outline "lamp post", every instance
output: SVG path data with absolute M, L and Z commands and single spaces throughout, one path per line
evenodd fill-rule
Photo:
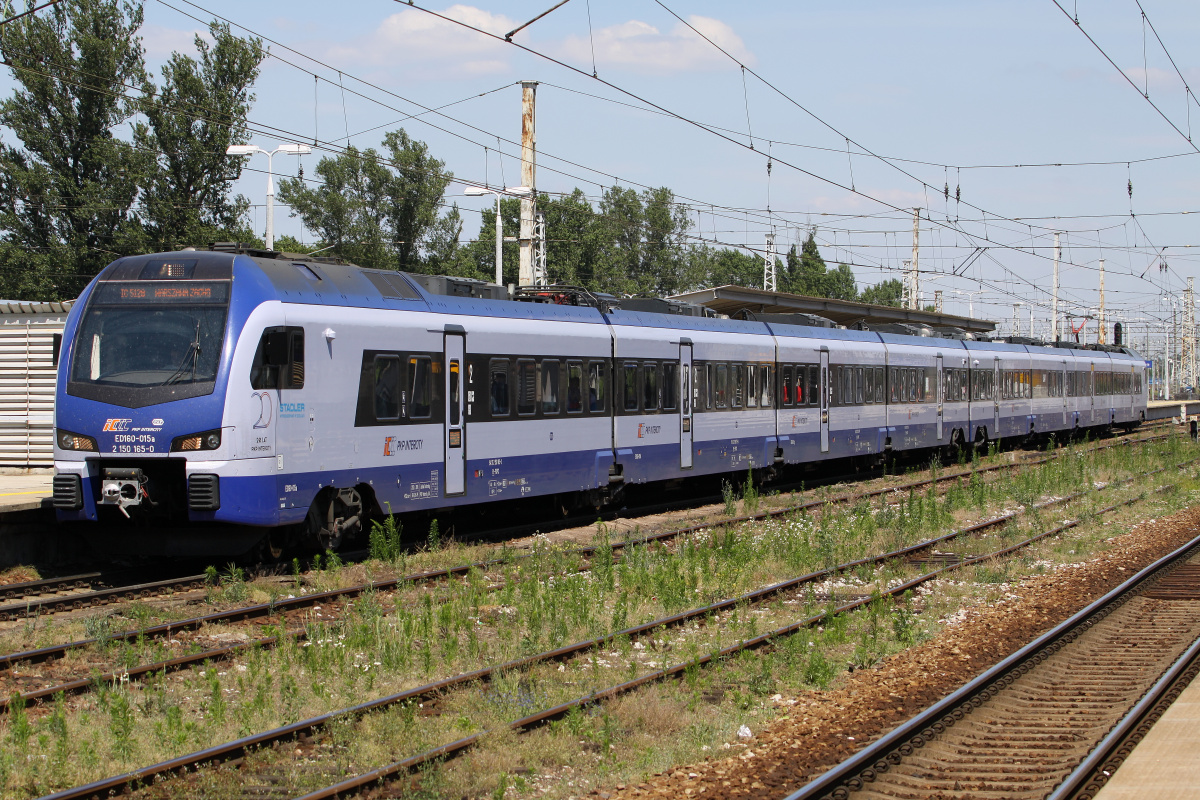
M 227 155 L 238 156 L 248 156 L 257 153 L 265 154 L 268 158 L 266 197 L 266 206 L 267 210 L 266 221 L 265 246 L 267 250 L 273 250 L 273 203 L 274 197 L 272 163 L 272 159 L 275 154 L 280 152 L 297 155 L 312 153 L 310 146 L 299 144 L 282 144 L 271 152 L 254 145 L 230 145 L 226 151 Z
M 969 313 L 968 316 L 974 319 L 973 308 L 973 298 L 975 295 L 985 293 L 987 290 L 979 290 L 971 291 L 954 289 L 952 291 L 956 294 L 968 296 Z
M 477 197 L 490 194 L 495 196 L 496 200 L 495 235 L 495 283 L 503 286 L 502 263 L 502 251 L 503 237 L 500 201 L 502 196 L 525 196 L 531 194 L 531 188 L 523 186 L 515 187 L 508 189 L 493 190 L 482 187 L 468 186 L 464 192 L 466 196 Z

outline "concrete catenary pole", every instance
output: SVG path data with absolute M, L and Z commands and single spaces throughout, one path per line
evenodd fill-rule
M 1060 234 L 1056 232 L 1054 238 L 1053 285 L 1052 296 L 1051 339 L 1054 341 L 1059 341 L 1058 297 L 1059 293 L 1059 265 L 1061 254 L 1060 242 L 1059 240 Z
M 521 170 L 521 185 L 530 188 L 530 193 L 521 199 L 521 209 L 519 239 L 520 256 L 519 263 L 519 285 L 530 286 L 535 283 L 534 268 L 534 205 L 536 197 L 536 151 L 535 118 L 536 81 L 522 81 Z
M 919 308 L 918 289 L 918 265 L 919 243 L 919 208 L 914 208 L 913 223 L 913 235 L 912 254 L 909 272 L 909 308 L 915 310 Z
M 1105 261 L 1102 257 L 1099 261 L 1099 316 L 1098 343 L 1102 345 L 1107 344 L 1105 305 Z
M 935 296 L 935 312 L 940 314 L 943 310 L 943 306 L 942 299 L 943 294 L 942 290 L 935 290 L 934 294 Z
M 1022 303 L 1013 303 L 1013 310 L 1014 314 L 1013 319 L 1013 329 L 1012 336 L 1020 336 L 1020 325 L 1019 310 Z

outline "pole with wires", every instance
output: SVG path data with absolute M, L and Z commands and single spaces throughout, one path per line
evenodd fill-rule
M 1099 314 L 1098 343 L 1102 345 L 1107 344 L 1106 320 L 1105 311 L 1105 261 L 1102 257 L 1099 261 Z
M 777 290 L 777 275 L 775 263 L 775 234 L 772 232 L 766 234 L 766 240 L 764 270 L 764 290 L 773 292 Z
M 1060 235 L 1057 231 L 1054 236 L 1053 282 L 1051 309 L 1051 337 L 1052 341 L 1059 341 L 1059 334 L 1058 303 L 1059 295 L 1059 265 L 1061 256 Z
M 919 208 L 913 208 L 913 234 L 912 255 L 909 270 L 909 308 L 915 310 L 919 308 L 918 291 L 918 264 L 919 242 Z

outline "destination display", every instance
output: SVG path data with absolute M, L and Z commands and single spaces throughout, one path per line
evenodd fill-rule
M 221 281 L 194 282 L 189 280 L 168 283 L 146 282 L 110 283 L 99 286 L 95 302 L 105 304 L 180 303 L 224 303 L 228 301 L 229 283 Z

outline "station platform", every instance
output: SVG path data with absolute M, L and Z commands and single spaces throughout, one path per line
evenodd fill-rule
M 1200 795 L 1200 680 L 1193 680 L 1156 723 L 1096 796 L 1094 800 L 1141 800 L 1148 797 L 1157 800 L 1191 800 Z
M 1147 403 L 1146 421 L 1152 421 L 1180 417 L 1182 409 L 1185 416 L 1190 416 L 1200 414 L 1200 401 L 1194 400 L 1152 400 Z
M 51 508 L 53 470 L 49 469 L 43 471 L 15 474 L 0 474 L 0 514 L 38 510 L 44 508 Z

